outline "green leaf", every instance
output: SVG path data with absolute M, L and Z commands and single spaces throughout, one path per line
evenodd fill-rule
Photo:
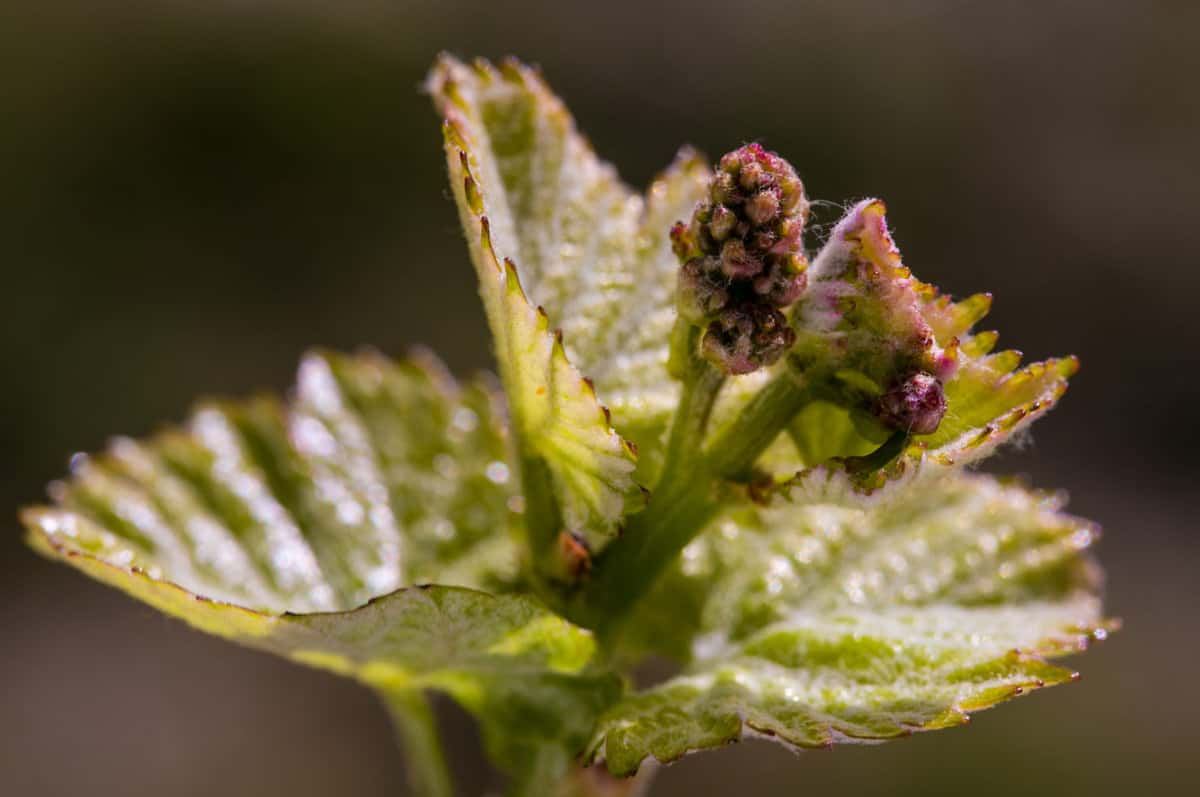
M 428 581 L 503 590 L 516 578 L 517 550 L 505 525 L 517 498 L 515 479 L 510 477 L 502 414 L 491 391 L 480 383 L 460 389 L 430 356 L 396 365 L 373 353 L 355 357 L 312 353 L 302 362 L 294 404 L 289 409 L 270 398 L 202 404 L 183 430 L 169 430 L 146 442 L 118 438 L 101 457 L 76 456 L 71 477 L 51 488 L 57 506 L 26 511 L 32 542 L 77 564 L 76 553 L 169 581 L 205 598 L 269 612 L 305 612 L 352 608 L 406 584 Z
M 960 361 L 958 370 L 946 384 L 947 414 L 936 432 L 915 438 L 917 444 L 928 459 L 944 466 L 969 464 L 985 457 L 1054 407 L 1067 389 L 1067 380 L 1078 371 L 1079 361 L 1074 357 L 1057 358 L 1020 367 L 1021 353 L 1013 350 L 990 353 L 998 337 L 993 331 L 969 335 L 964 332 L 960 337 Z
M 635 451 L 610 425 L 646 450 L 657 447 L 678 393 L 666 370 L 668 338 L 674 318 L 673 294 L 676 268 L 668 233 L 672 221 L 686 217 L 707 182 L 708 170 L 696 155 L 685 151 L 653 184 L 645 201 L 624 186 L 610 165 L 598 160 L 563 105 L 534 70 L 511 60 L 497 68 L 483 61 L 471 67 L 443 55 L 428 81 L 443 123 L 450 178 L 474 260 L 522 455 L 540 460 L 549 470 L 563 525 L 599 550 L 616 531 L 621 518 L 643 500 L 634 479 Z M 652 466 L 644 466 L 638 476 L 648 476 Z
M 946 412 L 935 432 L 912 435 L 902 455 L 882 470 L 861 470 L 855 460 L 880 442 L 864 419 L 845 409 L 840 413 L 807 409 L 788 429 L 806 468 L 789 485 L 793 499 L 834 500 L 855 503 L 884 486 L 892 488 L 924 471 L 940 472 L 981 460 L 1054 407 L 1067 389 L 1067 381 L 1079 368 L 1075 357 L 1052 359 L 1020 368 L 1021 353 L 1013 350 L 992 353 L 998 333 L 970 331 L 992 307 L 990 294 L 978 294 L 956 302 L 931 285 L 917 281 L 904 265 L 888 230 L 883 204 L 873 199 L 858 204 L 835 229 L 813 269 L 820 286 L 806 300 L 811 306 L 801 320 L 807 327 L 808 356 L 793 355 L 792 364 L 812 369 L 845 348 L 856 356 L 823 368 L 843 367 L 872 385 L 883 386 L 904 368 L 897 368 L 894 339 L 910 341 L 921 353 L 922 367 L 930 372 L 950 371 L 944 382 Z M 845 331 L 846 319 L 827 310 L 837 301 L 845 302 L 855 290 L 840 281 L 843 274 L 887 275 L 880 287 L 847 304 L 872 323 Z M 822 264 L 828 281 L 820 283 Z
M 837 457 L 854 457 L 865 456 L 878 448 L 888 438 L 886 429 L 881 435 L 876 429 L 865 429 L 863 423 L 856 424 L 850 410 L 827 401 L 816 400 L 811 402 L 802 409 L 789 426 L 789 436 L 803 464 L 815 466 Z
M 903 263 L 887 229 L 884 204 L 878 200 L 865 200 L 856 204 L 834 228 L 809 270 L 810 285 L 806 294 L 797 304 L 795 314 L 797 342 L 787 361 L 811 386 L 818 398 L 831 397 L 852 407 L 872 403 L 898 380 L 917 370 L 939 375 L 953 362 L 953 355 L 945 352 L 925 317 L 922 291 L 928 287 L 917 281 Z
M 581 748 L 597 712 L 620 692 L 618 680 L 592 666 L 595 640 L 528 597 L 482 593 L 465 587 L 514 588 L 518 553 L 505 520 L 519 504 L 509 469 L 504 417 L 490 388 L 481 383 L 459 388 L 428 355 L 396 365 L 377 355 L 312 354 L 304 359 L 293 405 L 285 408 L 272 399 L 205 404 L 182 430 L 170 430 L 144 444 L 121 438 L 103 456 L 75 458 L 72 476 L 52 489 L 57 505 L 23 512 L 33 547 L 209 633 L 358 679 L 400 701 L 415 690 L 434 689 L 447 693 L 480 718 L 488 748 L 499 764 L 521 774 L 546 760 L 566 760 Z M 436 578 L 439 586 L 402 588 Z
M 663 474 L 663 437 L 681 394 L 668 372 L 677 267 L 668 232 L 702 196 L 711 173 L 695 154 L 684 150 L 641 198 L 596 156 L 537 72 L 516 62 L 467 66 L 445 55 L 428 81 L 441 115 L 451 182 L 478 275 L 507 402 L 484 379 L 461 388 L 427 355 L 396 364 L 375 355 L 306 357 L 293 401 L 207 402 L 186 425 L 144 442 L 118 439 L 103 456 L 75 458 L 72 477 L 51 487 L 54 504 L 23 513 L 32 546 L 207 632 L 356 679 L 381 692 L 414 756 L 415 781 L 433 794 L 451 792 L 424 691 L 440 690 L 478 717 L 491 759 L 514 774 L 518 793 L 539 795 L 586 784 L 567 775 L 577 754 L 626 776 L 650 756 L 662 761 L 758 733 L 804 748 L 850 739 L 879 740 L 962 723 L 970 712 L 1073 675 L 1046 659 L 1077 651 L 1115 626 L 1100 617 L 1097 570 L 1085 553 L 1097 530 L 1062 512 L 1062 498 L 959 471 L 1050 409 L 1077 365 L 1069 358 L 1019 368 L 1017 352 L 991 353 L 996 334 L 970 331 L 991 305 L 985 294 L 954 303 L 903 267 L 877 200 L 857 204 L 812 266 L 810 293 L 793 315 L 799 341 L 784 365 L 730 383 L 712 407 L 722 375 L 692 393 L 657 497 L 599 562 L 586 589 L 555 590 L 546 581 L 581 575 L 645 500 L 641 488 Z M 611 663 L 645 651 L 675 657 L 685 669 L 662 684 L 626 696 Z M 599 630 L 607 647 L 600 656 L 594 635 L 518 591 L 534 587 Z M 916 410 L 886 404 L 916 375 L 925 389 Z M 802 472 L 783 486 L 764 469 Z M 948 410 L 934 429 L 943 383 Z M 718 432 L 702 440 L 709 409 Z
M 987 349 L 995 339 L 994 333 L 983 333 L 965 338 L 958 371 L 945 385 L 948 411 L 936 433 L 914 436 L 901 456 L 878 471 L 857 470 L 854 459 L 833 459 L 820 466 L 803 469 L 781 487 L 792 501 L 828 502 L 850 506 L 866 506 L 878 502 L 883 495 L 921 489 L 924 482 L 982 460 L 1054 407 L 1067 389 L 1067 379 L 1079 369 L 1075 357 L 1047 360 L 1018 369 L 1020 354 L 1012 350 L 988 356 Z M 861 456 L 871 448 L 870 441 L 844 425 L 839 428 L 847 436 L 838 440 L 838 457 Z M 810 428 L 803 433 L 814 436 L 821 434 Z
M 479 719 L 490 758 L 501 767 L 518 773 L 528 771 L 549 745 L 567 758 L 580 750 L 597 714 L 620 694 L 620 680 L 593 667 L 595 641 L 589 632 L 572 625 L 525 596 L 492 596 L 463 588 L 431 587 L 401 590 L 353 612 L 285 617 L 279 631 L 267 641 L 267 647 L 301 662 L 350 675 L 383 692 L 430 688 L 447 693 Z
M 826 746 L 836 741 L 886 739 L 963 723 L 970 713 L 1038 687 L 1071 680 L 1072 673 L 1044 659 L 1083 649 L 1089 639 L 1103 638 L 1111 626 L 1100 618 L 1097 570 L 1083 552 L 1097 538 L 1094 526 L 1061 512 L 1062 499 L 982 476 L 954 475 L 925 483 L 871 509 L 789 504 L 731 512 L 685 549 L 677 567 L 660 582 L 632 629 L 636 642 L 685 659 L 686 667 L 680 676 L 624 699 L 604 716 L 590 750 L 616 774 L 632 773 L 648 755 L 664 762 L 750 734 L 764 734 L 798 747 Z

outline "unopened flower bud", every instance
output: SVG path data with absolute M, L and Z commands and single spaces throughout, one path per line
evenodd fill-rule
M 791 254 L 799 251 L 801 244 L 801 238 L 805 222 L 798 216 L 786 218 L 777 225 L 775 236 L 775 242 L 772 248 L 773 253 L 786 254 Z
M 735 201 L 738 196 L 738 192 L 735 181 L 732 175 L 725 172 L 721 172 L 714 176 L 710 189 L 710 194 L 713 202 L 718 203 L 727 203 Z
M 779 181 L 779 190 L 782 212 L 786 214 L 800 213 L 806 220 L 808 211 L 808 205 L 800 179 L 795 174 L 782 176 Z
M 807 285 L 807 278 L 803 261 L 793 256 L 774 259 L 770 268 L 764 273 L 754 279 L 753 286 L 756 293 L 761 296 L 774 307 L 783 308 L 792 304 L 802 295 Z
M 672 250 L 681 263 L 684 263 L 696 255 L 696 247 L 688 225 L 680 220 L 671 227 L 670 235 Z
M 745 303 L 739 306 L 723 310 L 706 330 L 702 344 L 705 355 L 727 373 L 734 375 L 747 374 L 774 363 L 795 342 L 795 334 L 788 324 L 787 320 L 778 310 L 761 304 Z
M 689 321 L 700 322 L 718 312 L 725 306 L 728 300 L 728 283 L 720 269 L 720 261 L 714 258 L 697 257 L 687 262 L 680 270 L 677 291 L 677 303 L 680 314 Z
M 942 384 L 932 374 L 917 371 L 895 385 L 878 399 L 875 415 L 884 423 L 893 428 L 920 435 L 930 434 L 936 431 L 946 411 L 947 405 Z
M 748 199 L 745 204 L 746 214 L 750 221 L 757 225 L 763 225 L 775 218 L 779 210 L 780 202 L 778 195 L 771 191 L 761 191 Z
M 726 241 L 722 247 L 720 257 L 721 267 L 725 274 L 732 279 L 748 279 L 759 273 L 762 269 L 763 263 L 751 254 L 742 240 L 734 238 Z
M 719 205 L 713 210 L 712 219 L 709 224 L 709 232 L 712 238 L 718 242 L 724 241 L 729 235 L 737 224 L 738 220 L 736 214 L 723 205 Z
M 739 184 L 745 191 L 752 191 L 760 187 L 760 183 L 763 179 L 764 175 L 762 166 L 756 161 L 750 160 L 741 166 L 739 177 Z

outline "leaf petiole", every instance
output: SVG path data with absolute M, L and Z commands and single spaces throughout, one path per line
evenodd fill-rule
M 713 407 L 727 376 L 701 355 L 699 346 L 702 330 L 680 318 L 672 333 L 670 370 L 683 383 L 679 401 L 670 426 L 663 468 L 645 510 L 631 517 L 628 528 L 598 558 L 592 576 L 576 600 L 573 613 L 578 621 L 604 634 L 637 602 L 669 560 L 706 524 L 717 505 L 705 499 L 713 480 L 700 455 Z
M 399 688 L 381 691 L 381 697 L 390 714 L 403 755 L 409 782 L 414 794 L 423 797 L 453 797 L 454 792 L 452 779 L 445 760 L 436 725 L 436 719 L 426 696 L 419 689 Z
M 726 377 L 698 352 L 699 331 L 692 326 L 683 338 L 677 326 L 672 355 L 674 369 L 684 380 L 680 402 L 672 423 L 663 471 L 646 510 L 632 517 L 624 534 L 603 553 L 582 596 L 581 621 L 606 636 L 615 633 L 624 617 L 686 545 L 709 524 L 721 506 L 721 482 L 745 478 L 756 460 L 812 397 L 802 378 L 789 368 L 783 368 L 705 447 L 704 442 L 712 408 Z
M 720 478 L 736 480 L 744 479 L 756 460 L 814 396 L 802 376 L 790 367 L 784 367 L 749 401 L 742 411 L 720 430 L 705 450 L 704 458 L 710 470 Z

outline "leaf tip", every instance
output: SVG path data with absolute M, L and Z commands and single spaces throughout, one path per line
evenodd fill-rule
M 489 266 L 499 275 L 504 275 L 505 271 L 497 256 L 493 245 L 490 221 L 487 215 L 481 215 L 479 218 L 480 232 L 480 244 L 483 255 Z

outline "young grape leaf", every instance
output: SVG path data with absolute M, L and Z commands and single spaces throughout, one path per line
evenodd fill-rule
M 992 353 L 998 333 L 970 331 L 990 310 L 991 295 L 978 294 L 956 302 L 931 285 L 917 281 L 901 262 L 900 254 L 888 230 L 884 205 L 876 199 L 858 203 L 835 228 L 814 264 L 814 279 L 822 286 L 807 299 L 814 307 L 799 322 L 817 328 L 822 352 L 840 351 L 852 335 L 860 338 L 850 344 L 869 353 L 878 348 L 876 359 L 891 363 L 893 326 L 901 326 L 923 346 L 927 369 L 944 371 L 945 414 L 934 432 L 912 435 L 903 454 L 881 471 L 856 470 L 854 460 L 879 443 L 845 412 L 823 412 L 797 418 L 788 430 L 806 468 L 788 485 L 793 498 L 857 502 L 891 481 L 914 476 L 921 469 L 941 471 L 979 461 L 1051 409 L 1065 392 L 1068 379 L 1079 369 L 1076 357 L 1053 359 L 1019 368 L 1022 354 L 1013 350 Z M 840 281 L 843 271 L 889 275 L 876 290 L 896 305 L 879 325 L 885 334 L 862 340 L 860 332 L 844 332 L 832 326 L 841 316 L 828 308 L 843 306 L 857 289 Z M 869 292 L 850 304 L 859 313 L 880 298 Z M 822 283 L 822 264 L 829 278 Z M 872 376 L 879 379 L 886 369 Z
M 598 159 L 563 105 L 533 68 L 509 60 L 497 68 L 483 61 L 470 66 L 443 55 L 428 82 L 444 124 L 445 144 L 451 182 L 474 260 L 522 455 L 539 458 L 550 470 L 565 528 L 584 537 L 595 551 L 605 545 L 625 513 L 643 500 L 634 478 L 634 451 L 617 432 L 648 450 L 657 447 L 678 390 L 666 372 L 667 346 L 674 317 L 673 293 L 677 266 L 668 237 L 671 222 L 687 216 L 707 183 L 708 170 L 697 155 L 686 151 L 653 183 L 645 200 L 623 186 L 612 167 Z
M 521 773 L 550 750 L 563 761 L 581 749 L 596 713 L 620 692 L 619 681 L 591 665 L 595 644 L 591 634 L 566 622 L 526 596 L 489 594 L 466 587 L 511 590 L 517 576 L 517 548 L 505 524 L 518 497 L 509 470 L 505 425 L 495 394 L 483 383 L 459 388 L 428 355 L 398 365 L 372 354 L 350 357 L 321 353 L 304 358 L 294 401 L 287 409 L 271 399 L 207 404 L 197 411 L 185 430 L 171 430 L 145 443 L 118 439 L 103 456 L 75 458 L 72 477 L 52 488 L 56 506 L 25 510 L 29 542 L 40 552 L 64 562 L 206 632 L 355 678 L 388 694 L 428 688 L 448 693 L 480 719 L 487 745 L 499 764 Z M 401 588 L 437 578 L 438 586 Z
M 103 456 L 73 458 L 73 476 L 51 487 L 56 506 L 25 512 L 31 535 L 57 551 L 85 553 L 112 564 L 139 568 L 154 578 L 164 577 L 196 595 L 257 610 L 303 612 L 353 608 L 406 584 L 435 580 L 443 584 L 503 589 L 515 578 L 518 551 L 505 525 L 517 491 L 510 473 L 502 412 L 493 393 L 481 383 L 459 388 L 431 355 L 396 364 L 374 354 L 351 357 L 316 352 L 303 359 L 294 404 L 288 409 L 272 399 L 206 403 L 195 412 L 185 430 L 169 430 L 146 442 L 117 438 Z
M 1061 512 L 1062 499 L 984 477 L 957 474 L 931 481 L 875 509 L 789 504 L 731 512 L 685 549 L 677 567 L 662 579 L 629 630 L 634 643 L 684 658 L 682 675 L 624 699 L 604 715 L 589 751 L 617 774 L 633 773 L 647 756 L 669 762 L 690 751 L 720 745 L 750 734 L 764 734 L 796 747 L 826 746 L 836 741 L 886 739 L 964 723 L 969 714 L 1035 688 L 1071 680 L 1073 673 L 1045 660 L 1079 650 L 1112 628 L 1099 616 L 1098 572 L 1083 552 L 1097 538 L 1094 526 Z

